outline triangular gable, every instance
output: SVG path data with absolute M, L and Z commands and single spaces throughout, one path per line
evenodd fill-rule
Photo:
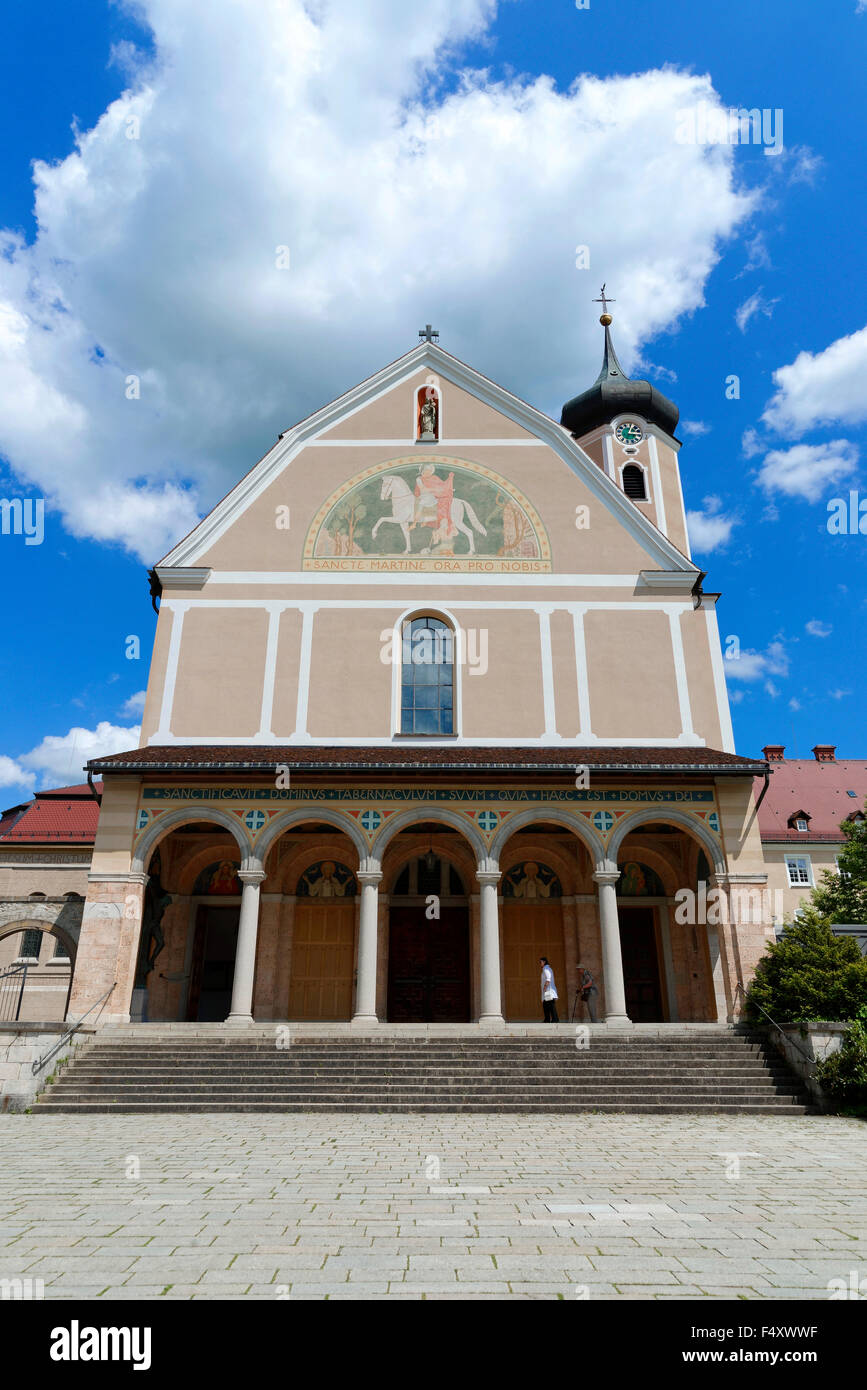
M 158 568 L 195 567 L 235 521 L 289 465 L 306 446 L 382 396 L 399 387 L 426 368 L 438 374 L 447 382 L 464 390 L 549 447 L 622 524 L 648 556 L 652 566 L 670 575 L 699 576 L 698 568 L 642 514 L 568 433 L 548 416 L 431 342 L 422 342 L 400 358 L 280 435 L 274 446 L 160 563 Z

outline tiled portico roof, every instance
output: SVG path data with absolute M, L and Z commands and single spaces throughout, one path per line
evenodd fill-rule
M 763 775 L 766 763 L 707 748 L 685 747 L 606 747 L 556 746 L 550 747 L 386 746 L 334 747 L 314 745 L 194 745 L 153 745 L 92 760 L 86 766 L 93 773 L 199 772 L 228 773 L 273 772 L 278 763 L 298 772 L 428 771 L 432 772 L 525 772 L 570 773 L 581 764 L 613 774 L 726 775 Z

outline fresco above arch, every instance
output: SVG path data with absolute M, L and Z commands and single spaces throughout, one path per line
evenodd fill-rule
M 421 454 L 397 458 L 369 468 L 345 483 L 322 504 L 309 530 L 304 547 L 303 569 L 495 572 L 551 572 L 550 544 L 542 520 L 527 498 L 497 473 L 463 459 Z

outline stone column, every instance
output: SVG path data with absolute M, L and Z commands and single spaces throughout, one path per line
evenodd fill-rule
M 504 1026 L 501 991 L 500 951 L 498 900 L 498 884 L 501 877 L 500 871 L 479 870 L 476 876 L 480 886 L 480 953 L 481 1007 L 479 1019 L 480 1024 L 493 1027 Z
M 247 1026 L 253 1023 L 252 1006 L 258 932 L 260 886 L 266 876 L 262 868 L 241 869 L 237 873 L 243 885 L 230 1012 L 226 1020 L 227 1025 L 238 1026 Z
M 379 884 L 383 876 L 380 869 L 359 870 L 357 877 L 361 890 L 361 902 L 359 924 L 358 962 L 355 1009 L 351 1023 L 368 1025 L 377 1023 L 376 1003 L 379 905 Z
M 90 874 L 67 1017 L 67 1021 L 76 1022 L 89 1013 L 88 1026 L 129 1022 L 141 930 L 145 886 L 148 880 L 148 874 L 134 872 L 122 874 Z M 112 994 L 97 1008 L 93 1008 L 113 985 Z
M 605 1023 L 618 1025 L 631 1024 L 626 1011 L 624 981 L 617 900 L 615 886 L 620 876 L 619 870 L 594 872 L 594 881 L 598 884 L 599 906 L 606 1012 Z

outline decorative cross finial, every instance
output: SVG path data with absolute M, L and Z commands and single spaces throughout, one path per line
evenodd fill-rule
M 425 328 L 419 331 L 419 338 L 430 342 L 438 340 L 439 336 L 439 332 L 433 329 L 431 325 L 428 323 Z
M 600 297 L 592 302 L 597 303 L 601 303 L 603 307 L 603 312 L 607 314 L 607 307 L 609 303 L 617 302 L 610 298 L 605 294 L 606 286 L 604 283 L 600 292 Z
M 604 282 L 600 293 L 600 298 L 592 302 L 597 303 L 601 303 L 603 307 L 603 312 L 600 316 L 600 323 L 607 328 L 612 323 L 612 318 L 608 311 L 608 303 L 617 302 L 608 297 L 605 292 L 606 287 Z

